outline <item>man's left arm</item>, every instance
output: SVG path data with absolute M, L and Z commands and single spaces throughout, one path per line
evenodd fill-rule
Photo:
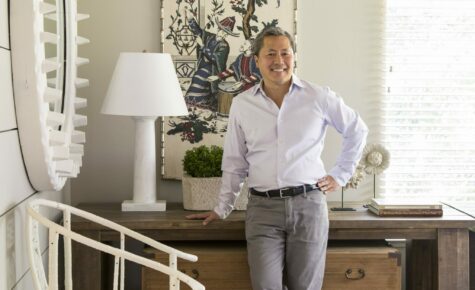
M 327 110 L 327 119 L 331 126 L 332 126 L 341 134 L 343 139 L 342 144 L 342 149 L 334 167 L 329 171 L 329 175 L 341 186 L 344 186 L 352 176 L 361 157 L 366 142 L 366 138 L 368 133 L 368 129 L 366 125 L 360 117 L 358 113 L 344 103 L 341 97 L 337 96 L 334 92 L 327 88 L 328 97 Z

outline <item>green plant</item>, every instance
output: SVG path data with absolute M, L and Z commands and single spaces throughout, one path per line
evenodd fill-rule
M 186 151 L 183 161 L 183 167 L 185 172 L 189 175 L 193 177 L 222 177 L 221 165 L 223 150 L 222 148 L 214 145 L 210 146 L 203 145 Z

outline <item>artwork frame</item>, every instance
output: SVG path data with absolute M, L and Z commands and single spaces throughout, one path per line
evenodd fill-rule
M 261 29 L 270 25 L 282 27 L 297 38 L 297 0 L 288 1 L 274 0 L 163 0 L 161 4 L 161 51 L 171 54 L 190 115 L 180 117 L 165 117 L 160 120 L 161 135 L 160 145 L 162 178 L 180 180 L 183 175 L 182 161 L 185 151 L 197 146 L 206 145 L 223 146 L 229 111 L 233 97 L 259 82 L 261 77 L 250 51 L 253 39 Z

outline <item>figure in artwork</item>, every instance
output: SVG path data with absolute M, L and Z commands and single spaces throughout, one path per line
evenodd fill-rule
M 192 78 L 191 83 L 185 95 L 185 99 L 188 105 L 204 108 L 213 111 L 217 111 L 217 100 L 218 84 L 213 82 L 208 82 L 208 77 L 215 75 L 225 70 L 230 47 L 225 38 L 230 35 L 236 37 L 240 34 L 233 32 L 235 21 L 235 17 L 228 17 L 216 22 L 218 29 L 216 34 L 203 29 L 199 25 L 193 16 L 189 21 L 189 26 L 192 32 L 198 36 L 197 59 L 197 69 Z
M 220 86 L 220 89 L 224 90 L 230 93 L 236 94 L 246 90 L 261 80 L 261 75 L 259 70 L 256 65 L 255 60 L 252 54 L 252 43 L 253 39 L 248 39 L 243 42 L 239 49 L 240 53 L 227 69 L 219 73 L 219 74 L 208 77 L 208 80 L 212 82 L 219 81 L 224 81 L 230 77 L 234 77 L 235 82 L 226 82 L 227 86 Z
M 206 144 L 221 145 L 228 128 L 228 119 L 231 105 L 236 96 L 260 82 L 262 77 L 251 52 L 254 38 L 263 28 L 280 25 L 292 30 L 295 26 L 294 11 L 296 7 L 295 1 L 263 0 L 177 0 L 173 1 L 163 1 L 162 17 L 163 23 L 163 52 L 172 54 L 177 74 L 189 112 L 188 116 L 167 117 L 164 124 L 165 143 L 177 150 L 165 150 L 165 176 L 181 179 L 181 155 L 175 152 L 183 152 L 195 146 Z

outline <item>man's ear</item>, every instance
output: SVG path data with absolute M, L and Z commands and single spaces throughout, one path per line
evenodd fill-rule
M 254 59 L 256 64 L 258 64 L 258 56 L 256 55 L 254 55 Z

